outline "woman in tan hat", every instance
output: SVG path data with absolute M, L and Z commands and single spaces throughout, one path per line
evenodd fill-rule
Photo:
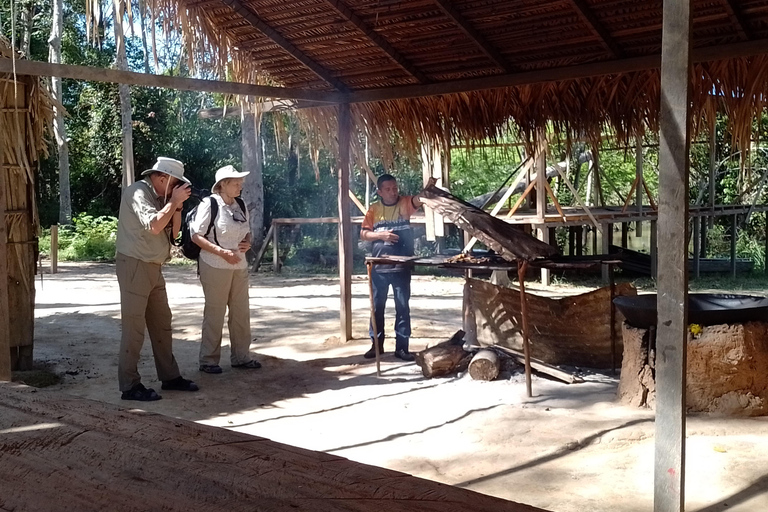
M 231 367 L 241 369 L 258 369 L 262 365 L 250 356 L 249 350 L 251 341 L 249 297 L 249 280 L 245 252 L 250 249 L 250 228 L 248 211 L 240 197 L 244 180 L 248 172 L 238 172 L 230 165 L 221 168 L 216 173 L 211 197 L 202 201 L 198 207 L 196 215 L 190 226 L 192 241 L 201 247 L 199 262 L 199 274 L 205 297 L 204 313 L 199 361 L 199 371 L 215 374 L 222 373 L 222 369 L 219 365 L 221 349 L 223 322 L 228 307 L 229 310 L 228 323 L 231 348 Z M 212 200 L 218 207 L 212 216 Z

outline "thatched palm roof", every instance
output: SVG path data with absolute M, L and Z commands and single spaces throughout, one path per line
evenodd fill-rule
M 208 63 L 231 78 L 305 89 L 350 92 L 353 103 L 358 92 L 397 88 L 397 93 L 410 99 L 355 103 L 357 127 L 379 135 L 396 128 L 410 140 L 423 137 L 439 138 L 448 129 L 455 137 L 474 139 L 497 135 L 511 119 L 529 139 L 548 122 L 571 134 L 594 136 L 607 127 L 624 139 L 657 128 L 659 97 L 658 57 L 661 46 L 662 0 L 156 0 L 155 13 L 164 12 L 183 32 L 193 58 L 208 56 Z M 719 111 L 730 113 L 733 132 L 739 143 L 748 134 L 753 116 L 762 109 L 768 85 L 768 0 L 693 0 L 693 49 L 700 57 L 693 80 L 695 124 L 708 112 Z M 426 97 L 430 89 L 418 89 L 419 85 L 436 86 L 470 79 L 467 91 Z M 592 76 L 567 71 L 592 64 Z M 535 75 L 542 70 L 562 79 L 545 81 Z M 511 85 L 487 89 L 519 74 L 520 80 L 507 80 Z

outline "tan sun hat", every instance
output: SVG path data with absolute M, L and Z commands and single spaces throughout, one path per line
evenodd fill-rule
M 176 178 L 188 184 L 192 184 L 184 175 L 184 166 L 182 162 L 175 159 L 164 157 L 158 157 L 157 161 L 152 168 L 142 172 L 142 176 L 155 172 L 160 172 Z
M 242 178 L 251 173 L 247 172 L 239 172 L 231 165 L 227 165 L 217 170 L 215 176 L 215 182 L 211 190 L 214 191 L 217 189 L 217 185 L 224 179 L 237 178 Z

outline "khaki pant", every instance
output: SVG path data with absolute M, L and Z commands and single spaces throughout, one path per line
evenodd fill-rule
M 172 351 L 172 317 L 167 298 L 165 282 L 159 264 L 149 263 L 118 253 L 116 259 L 116 271 L 120 289 L 122 334 L 118 366 L 118 378 L 120 391 L 126 391 L 142 381 L 137 368 L 144 339 L 145 327 L 149 334 L 158 378 L 162 381 L 173 380 L 181 375 Z
M 251 360 L 249 352 L 251 341 L 249 297 L 249 281 L 247 269 L 218 269 L 199 260 L 199 274 L 205 297 L 205 301 L 199 362 L 202 365 L 218 365 L 220 360 L 223 324 L 227 308 L 229 307 L 228 324 L 231 348 L 231 365 L 244 364 Z

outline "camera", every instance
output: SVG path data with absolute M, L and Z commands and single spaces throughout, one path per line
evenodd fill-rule
M 190 196 L 196 198 L 201 199 L 210 195 L 210 190 L 196 187 L 194 185 L 190 185 L 190 192 L 191 190 Z

